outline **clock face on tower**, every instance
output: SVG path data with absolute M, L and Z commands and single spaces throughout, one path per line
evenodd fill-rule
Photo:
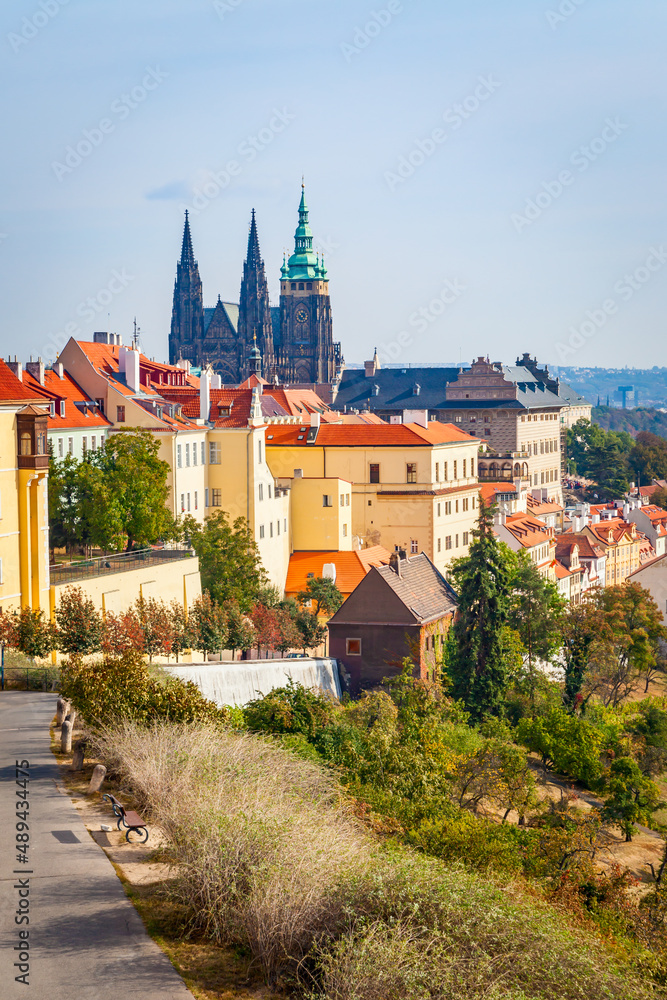
M 299 323 L 305 323 L 308 318 L 308 314 L 305 308 L 299 307 L 296 313 L 296 318 Z

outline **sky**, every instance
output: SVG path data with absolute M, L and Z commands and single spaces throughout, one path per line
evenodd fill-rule
M 255 207 L 272 302 L 277 303 L 282 253 L 292 247 L 303 175 L 316 245 L 326 254 L 335 331 L 347 363 L 362 363 L 376 348 L 384 365 L 469 361 L 480 355 L 511 363 L 526 350 L 555 365 L 649 367 L 666 364 L 667 220 L 665 154 L 667 4 L 660 0 L 394 0 L 23 0 L 7 0 L 0 10 L 2 146 L 0 173 L 0 354 L 53 360 L 70 335 L 91 340 L 93 331 L 111 329 L 129 342 L 136 316 L 144 353 L 166 361 L 175 269 L 180 250 L 184 211 L 187 207 L 207 305 L 238 298 L 251 209 Z

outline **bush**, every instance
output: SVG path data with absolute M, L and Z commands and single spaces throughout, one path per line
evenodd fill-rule
M 518 740 L 530 750 L 540 754 L 543 762 L 557 771 L 594 788 L 599 785 L 603 772 L 601 757 L 605 741 L 604 736 L 597 728 L 579 717 L 571 715 L 561 709 L 552 709 L 546 716 L 533 719 L 524 718 L 520 720 L 516 730 Z
M 71 701 L 77 710 L 90 725 L 111 725 L 124 719 L 132 719 L 143 723 L 158 719 L 169 719 L 175 722 L 208 721 L 221 723 L 227 721 L 229 713 L 203 697 L 194 683 L 181 681 L 145 664 L 140 653 L 128 652 L 119 657 L 107 657 L 101 662 L 85 664 L 79 659 L 73 658 L 61 667 L 60 693 Z

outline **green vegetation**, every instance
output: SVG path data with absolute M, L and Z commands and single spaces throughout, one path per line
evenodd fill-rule
M 634 439 L 627 431 L 605 430 L 600 425 L 581 419 L 567 433 L 567 451 L 569 468 L 572 473 L 594 481 L 595 485 L 588 490 L 591 497 L 596 495 L 603 500 L 620 499 L 629 487 L 630 479 L 646 486 L 654 479 L 665 479 L 667 475 L 667 439 L 647 431 L 640 431 Z
M 230 599 L 236 601 L 243 612 L 248 613 L 257 601 L 260 591 L 267 581 L 252 532 L 245 519 L 240 517 L 231 522 L 226 512 L 219 511 L 207 517 L 203 525 L 190 516 L 183 520 L 184 533 L 198 556 L 203 587 L 217 604 L 223 604 Z
M 658 409 L 641 407 L 630 409 L 622 409 L 606 406 L 597 406 L 592 409 L 592 419 L 606 431 L 626 432 L 634 437 L 644 430 L 667 439 L 667 413 Z

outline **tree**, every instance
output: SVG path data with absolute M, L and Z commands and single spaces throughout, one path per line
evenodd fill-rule
M 57 645 L 57 635 L 55 627 L 46 619 L 42 609 L 33 609 L 25 606 L 18 612 L 11 612 L 7 615 L 3 614 L 2 633 L 3 640 L 8 645 L 31 658 L 45 658 Z
M 102 640 L 102 649 L 105 654 L 111 656 L 122 656 L 126 653 L 136 652 L 144 654 L 144 634 L 139 620 L 135 610 L 131 608 L 126 611 L 117 614 L 109 611 L 105 613 Z
M 174 654 L 178 663 L 178 656 L 194 646 L 193 623 L 186 613 L 182 604 L 175 600 L 170 603 L 168 611 L 170 622 L 170 635 L 171 639 L 170 654 Z
M 536 661 L 549 661 L 561 644 L 561 619 L 566 602 L 560 597 L 554 584 L 544 579 L 526 553 L 520 553 L 512 581 L 512 591 L 507 625 L 517 632 L 524 648 L 528 687 L 531 703 L 534 709 L 537 679 L 535 672 Z
M 625 835 L 626 842 L 631 842 L 635 823 L 649 823 L 653 812 L 662 805 L 659 799 L 659 789 L 652 781 L 643 775 L 636 761 L 629 757 L 621 757 L 613 761 L 610 768 L 609 793 L 604 805 L 602 815 L 605 820 L 617 824 Z
M 225 602 L 224 608 L 226 617 L 227 633 L 227 644 L 234 657 L 237 648 L 244 651 L 252 648 L 256 641 L 256 631 L 251 619 L 242 612 L 237 601 L 232 599 Z
M 335 582 L 331 579 L 322 577 L 313 577 L 307 580 L 306 588 L 298 593 L 297 598 L 302 604 L 311 609 L 315 615 L 325 614 L 329 617 L 336 613 L 343 603 L 343 597 Z
M 195 647 L 203 652 L 206 660 L 209 653 L 215 651 L 220 652 L 227 647 L 227 625 L 225 612 L 223 607 L 214 601 L 206 590 L 202 595 L 193 602 L 190 616 L 193 626 L 193 640 Z
M 79 587 L 67 587 L 61 596 L 55 614 L 58 632 L 57 643 L 60 651 L 69 655 L 84 655 L 98 652 L 102 646 L 103 624 L 102 619 L 93 602 Z
M 172 647 L 172 617 L 167 607 L 163 601 L 159 602 L 153 598 L 144 599 L 141 595 L 135 603 L 134 608 L 142 634 L 142 646 L 144 653 L 149 656 L 149 662 L 152 662 L 153 656 L 162 654 L 169 655 Z
M 667 439 L 644 430 L 637 434 L 635 444 L 629 456 L 629 464 L 634 471 L 639 482 L 646 484 L 655 479 L 667 479 Z
M 123 532 L 127 539 L 127 551 L 131 550 L 134 545 L 145 546 L 162 539 L 176 537 L 178 527 L 167 507 L 170 489 L 167 483 L 169 464 L 158 457 L 160 443 L 150 431 L 138 428 L 113 434 L 108 438 L 103 447 L 86 459 L 91 467 L 101 470 L 105 487 L 114 498 Z
M 585 707 L 586 701 L 582 693 L 586 674 L 596 646 L 603 640 L 606 624 L 594 595 L 586 595 L 579 605 L 570 604 L 566 607 L 561 622 L 565 676 L 565 683 L 562 697 L 565 708 L 572 713 Z
M 299 644 L 304 653 L 319 646 L 325 641 L 327 634 L 327 628 L 319 622 L 317 615 L 303 609 L 298 612 L 295 622 L 300 638 Z
M 278 639 L 276 648 L 284 655 L 288 650 L 301 647 L 302 635 L 298 627 L 296 619 L 290 612 L 289 608 L 281 606 L 276 609 L 276 617 L 278 628 Z
M 258 549 L 245 518 L 237 518 L 232 524 L 226 512 L 220 511 L 206 518 L 203 525 L 191 518 L 184 519 L 184 530 L 199 558 L 203 587 L 219 605 L 229 600 L 236 600 L 241 610 L 247 615 L 257 602 L 259 593 L 268 580 L 262 566 Z
M 592 479 L 596 485 L 589 490 L 592 494 L 596 492 L 607 499 L 620 498 L 627 491 L 629 470 L 628 457 L 634 445 L 634 439 L 626 432 L 606 432 L 600 426 L 582 418 L 567 433 L 567 442 L 568 454 L 575 464 L 579 475 Z
M 458 594 L 458 610 L 454 619 L 453 630 L 455 648 L 449 668 L 453 698 L 462 700 L 474 720 L 480 720 L 488 714 L 502 715 L 507 676 L 502 640 L 502 629 L 508 618 L 511 577 L 509 563 L 493 532 L 493 509 L 480 497 L 478 522 L 468 556 L 457 563 L 453 572 Z
M 250 617 L 253 623 L 255 632 L 255 639 L 260 659 L 262 647 L 272 651 L 277 648 L 280 641 L 280 627 L 276 608 L 266 606 L 258 603 L 252 610 Z
M 566 713 L 563 709 L 558 708 L 534 719 L 524 718 L 519 721 L 517 728 L 517 739 L 530 750 L 539 754 L 544 764 L 572 778 L 583 782 L 593 788 L 600 780 L 602 773 L 601 755 L 605 741 L 604 733 L 580 717 Z

